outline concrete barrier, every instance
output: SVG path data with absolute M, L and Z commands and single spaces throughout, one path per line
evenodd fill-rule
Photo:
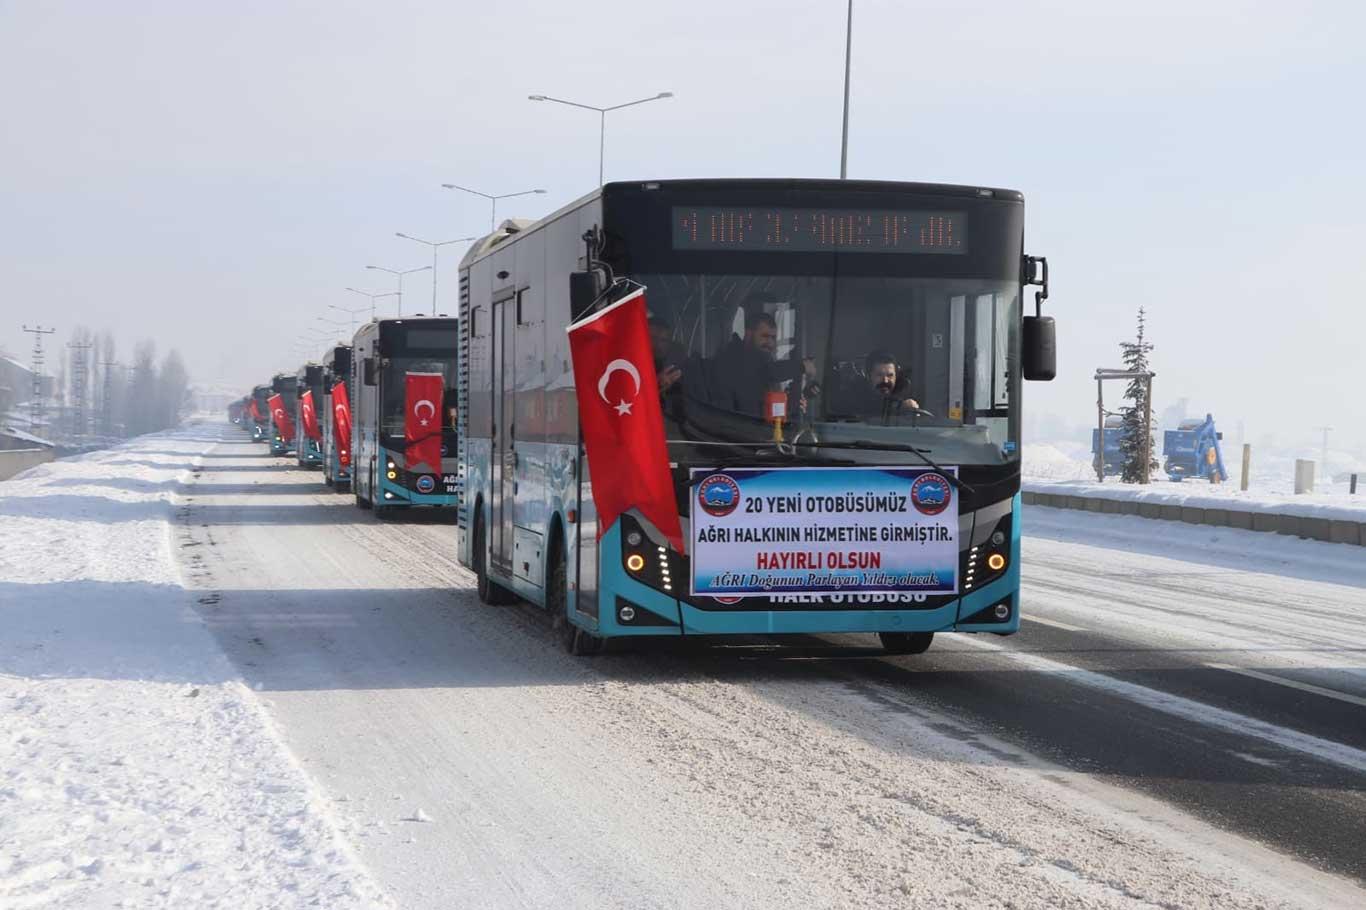
M 1074 494 L 1053 494 L 1026 490 L 1021 494 L 1024 504 L 1108 514 L 1128 514 L 1154 520 L 1166 520 L 1206 526 L 1217 526 L 1256 531 L 1366 547 L 1366 521 L 1357 521 L 1296 516 L 1269 510 L 1253 511 L 1234 509 L 1201 508 L 1142 502 L 1131 499 L 1111 499 L 1104 496 L 1078 496 Z
M 6 480 L 32 467 L 55 460 L 55 450 L 48 447 L 35 447 L 30 449 L 0 450 L 0 481 Z

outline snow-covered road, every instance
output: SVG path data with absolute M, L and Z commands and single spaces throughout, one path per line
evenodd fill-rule
M 454 527 L 422 520 L 382 522 L 225 427 L 202 463 L 189 453 L 125 456 L 189 471 L 173 487 L 180 506 L 171 538 L 202 621 L 263 706 L 284 755 L 305 772 L 312 794 L 301 815 L 346 844 L 332 873 L 350 890 L 325 906 L 368 906 L 373 885 L 401 908 L 492 907 L 1329 907 L 1366 905 L 1366 580 L 1360 549 L 1117 517 L 1031 508 L 1027 516 L 1025 630 L 1010 639 L 942 636 L 925 656 L 888 658 L 861 636 L 642 643 L 588 661 L 565 655 L 535 609 L 481 606 L 453 557 Z M 111 476 L 107 495 L 118 498 L 142 480 Z M 39 692 L 45 680 L 24 672 L 17 684 Z M 0 897 L 8 882 L 0 841 Z M 46 505 L 55 517 L 77 502 Z

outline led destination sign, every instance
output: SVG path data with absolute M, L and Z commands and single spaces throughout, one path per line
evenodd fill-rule
M 722 250 L 780 252 L 815 252 L 953 254 L 966 254 L 966 219 L 964 213 L 900 210 L 764 207 L 697 207 L 675 206 L 672 211 L 672 245 L 675 250 Z

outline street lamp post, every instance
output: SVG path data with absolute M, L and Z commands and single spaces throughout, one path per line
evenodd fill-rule
M 840 179 L 847 179 L 847 161 L 849 118 L 850 81 L 851 65 L 853 0 L 848 0 L 848 14 L 847 19 L 843 109 L 843 119 L 841 149 Z
M 458 185 L 447 183 L 443 183 L 441 187 L 454 190 L 460 190 L 490 200 L 491 204 L 490 233 L 496 228 L 496 204 L 498 200 L 532 194 L 546 194 L 546 189 L 534 189 L 512 193 L 493 195 Z
M 528 99 L 534 101 L 546 101 L 598 112 L 600 116 L 600 144 L 599 167 L 599 183 L 601 188 L 604 182 L 605 122 L 605 113 L 650 102 L 674 97 L 672 92 L 665 91 L 649 97 L 607 107 L 599 107 L 540 94 L 529 95 Z
M 396 292 L 375 293 L 348 286 L 345 290 L 359 294 L 370 298 L 371 302 L 370 306 L 371 318 L 375 319 L 375 306 L 374 301 L 379 298 L 393 296 L 397 296 Z
M 356 314 L 363 312 L 367 309 L 373 309 L 373 306 L 369 307 L 347 308 L 339 306 L 335 304 L 328 304 L 329 308 L 348 314 L 350 321 L 350 328 L 353 334 L 355 330 Z
M 446 241 L 434 242 L 399 232 L 395 236 L 428 245 L 432 248 L 433 262 L 431 267 L 433 272 L 432 283 L 432 315 L 436 315 L 437 307 L 437 254 L 439 247 L 455 243 L 470 241 L 478 238 L 474 237 L 464 237 Z
M 402 303 L 403 277 L 408 274 L 432 269 L 432 266 L 425 266 L 404 270 L 396 270 L 385 267 L 371 265 L 367 265 L 365 269 L 382 271 L 395 275 L 397 278 L 398 284 L 396 293 L 398 298 L 397 305 L 397 315 L 402 316 Z

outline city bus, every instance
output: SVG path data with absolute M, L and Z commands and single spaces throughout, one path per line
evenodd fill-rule
M 520 597 L 548 609 L 571 653 L 593 654 L 605 640 L 641 636 L 825 633 L 875 633 L 889 653 L 921 653 L 942 632 L 1014 633 L 1019 627 L 1021 379 L 1052 379 L 1055 330 L 1050 317 L 1023 314 L 1023 286 L 1037 283 L 1036 308 L 1047 296 L 1047 261 L 1023 255 L 1023 195 L 994 188 L 849 180 L 723 179 L 610 183 L 535 223 L 508 222 L 473 246 L 460 263 L 460 501 L 456 557 L 476 574 L 481 599 L 497 603 Z M 592 486 L 616 479 L 591 477 L 574 395 L 580 382 L 627 418 L 634 398 L 660 393 L 667 448 L 667 469 L 683 534 L 682 551 L 635 508 L 603 527 L 597 522 Z M 634 289 L 644 289 L 656 377 L 667 390 L 641 389 L 649 368 L 617 359 L 596 377 L 573 375 L 566 328 Z
M 322 409 L 323 397 L 323 369 L 321 364 L 309 362 L 301 366 L 296 377 L 296 387 L 297 395 L 294 422 L 296 433 L 296 461 L 299 467 L 320 468 L 323 462 L 321 430 L 322 420 L 328 413 Z M 305 393 L 311 393 L 307 399 L 312 404 L 313 412 L 312 418 L 320 432 L 317 438 L 311 437 L 306 430 L 308 423 L 305 419 Z
M 270 388 L 272 395 L 281 395 L 283 418 L 268 407 L 265 409 L 269 415 L 267 437 L 272 455 L 281 457 L 294 454 L 298 435 L 298 428 L 294 421 L 297 398 L 297 378 L 292 374 L 279 373 L 273 377 Z
M 379 517 L 397 509 L 417 507 L 453 510 L 459 500 L 458 447 L 455 418 L 458 320 L 445 317 L 418 316 L 373 320 L 357 330 L 352 343 L 352 485 L 357 507 L 372 508 Z M 417 419 L 439 422 L 441 430 L 439 464 L 409 463 L 406 432 Z M 409 407 L 407 388 L 410 377 L 439 377 L 437 391 Z
M 274 393 L 270 384 L 254 386 L 248 402 L 245 426 L 250 431 L 253 442 L 268 442 L 271 421 L 269 415 L 268 399 Z
M 325 483 L 336 489 L 349 485 L 351 478 L 351 440 L 339 438 L 332 392 L 338 382 L 346 383 L 348 403 L 354 398 L 354 389 L 351 384 L 351 349 L 349 345 L 335 345 L 324 354 L 322 363 L 323 373 L 323 388 L 322 403 L 318 409 L 323 434 L 322 449 L 322 465 Z

